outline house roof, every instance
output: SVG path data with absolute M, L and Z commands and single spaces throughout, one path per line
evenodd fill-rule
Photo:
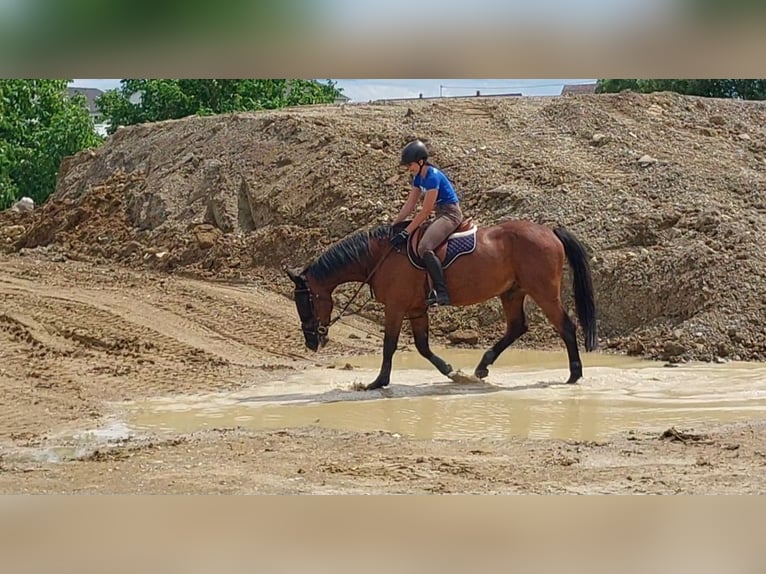
M 473 95 L 441 96 L 429 96 L 393 98 L 372 100 L 372 103 L 380 103 L 401 102 L 412 101 L 433 100 L 456 99 L 496 98 L 511 97 L 522 97 L 523 93 L 502 93 L 482 94 L 478 92 Z
M 596 89 L 597 83 L 590 83 L 588 84 L 565 84 L 562 89 L 561 95 L 588 94 L 594 94 Z
M 77 94 L 80 94 L 84 96 L 86 100 L 86 104 L 88 109 L 91 114 L 99 113 L 99 109 L 96 103 L 96 99 L 104 93 L 102 90 L 96 88 L 74 87 L 67 87 L 67 94 L 70 98 Z

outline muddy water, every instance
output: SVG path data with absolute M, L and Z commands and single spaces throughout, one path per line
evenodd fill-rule
M 400 353 L 396 356 L 391 386 L 382 391 L 353 391 L 354 384 L 371 382 L 377 373 L 380 356 L 356 357 L 338 363 L 336 368 L 306 370 L 242 392 L 156 399 L 128 406 L 124 421 L 136 432 L 189 432 L 202 429 L 236 427 L 270 429 L 315 425 L 342 430 L 367 431 L 383 430 L 417 438 L 456 439 L 473 437 L 503 439 L 511 437 L 604 440 L 611 434 L 631 430 L 664 430 L 671 426 L 682 428 L 702 428 L 706 422 L 729 422 L 766 418 L 766 364 L 731 363 L 723 365 L 698 364 L 669 368 L 657 363 L 597 353 L 583 356 L 585 375 L 578 385 L 563 385 L 568 375 L 565 353 L 509 351 L 492 367 L 487 383 L 455 383 L 442 376 L 416 353 Z M 481 351 L 439 351 L 455 368 L 470 373 L 481 356 Z
M 16 462 L 23 462 L 28 461 L 37 462 L 58 463 L 90 456 L 95 451 L 107 447 L 116 446 L 124 443 L 135 435 L 135 431 L 123 423 L 118 421 L 98 429 L 70 432 L 63 432 L 48 438 L 43 445 L 31 447 L 15 447 L 8 449 L 0 449 L 0 457 Z

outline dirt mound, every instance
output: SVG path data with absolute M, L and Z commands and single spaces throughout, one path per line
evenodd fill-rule
M 283 294 L 291 288 L 278 267 L 303 263 L 346 234 L 392 218 L 408 191 L 407 175 L 397 168 L 399 148 L 415 135 L 429 141 L 436 163 L 449 174 L 462 194 L 466 213 L 485 225 L 510 217 L 564 225 L 578 235 L 591 251 L 603 347 L 666 360 L 734 358 L 766 360 L 766 299 L 763 290 L 766 261 L 760 241 L 766 218 L 766 104 L 657 94 L 621 94 L 547 98 L 456 99 L 385 105 L 324 106 L 180 120 L 122 128 L 100 149 L 68 158 L 62 166 L 56 191 L 49 202 L 31 214 L 1 216 L 0 244 L 11 251 L 50 245 L 64 257 L 79 257 L 212 276 L 254 279 Z M 474 328 L 484 344 L 502 332 L 500 305 L 493 302 L 469 309 L 457 309 L 434 316 L 435 335 Z M 520 344 L 560 343 L 530 303 L 532 329 Z M 373 303 L 368 314 L 375 316 L 381 309 Z

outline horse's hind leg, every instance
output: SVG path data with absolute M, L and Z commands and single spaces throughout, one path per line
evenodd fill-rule
M 532 295 L 538 305 L 546 316 L 551 322 L 564 341 L 566 346 L 569 362 L 570 376 L 567 383 L 572 384 L 582 377 L 582 365 L 577 344 L 576 329 L 575 325 L 565 310 L 558 295 L 544 298 L 536 298 Z
M 506 320 L 506 331 L 503 337 L 499 340 L 488 350 L 484 354 L 474 373 L 477 378 L 486 378 L 488 374 L 488 367 L 493 364 L 503 351 L 528 330 L 528 326 L 524 310 L 524 301 L 527 294 L 519 288 L 507 291 L 500 296 Z
M 431 351 L 429 343 L 428 331 L 429 323 L 427 311 L 424 311 L 424 314 L 410 319 L 412 331 L 416 348 L 420 354 L 435 366 L 443 375 L 447 376 L 453 372 L 452 366 Z

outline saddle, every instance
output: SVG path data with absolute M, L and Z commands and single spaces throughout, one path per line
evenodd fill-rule
M 471 253 L 475 250 L 477 226 L 470 217 L 463 220 L 456 230 L 437 246 L 434 252 L 436 256 L 440 261 L 444 270 L 460 256 Z M 412 265 L 423 270 L 425 266 L 417 251 L 420 240 L 431 222 L 423 222 L 411 235 L 407 245 L 407 255 Z

